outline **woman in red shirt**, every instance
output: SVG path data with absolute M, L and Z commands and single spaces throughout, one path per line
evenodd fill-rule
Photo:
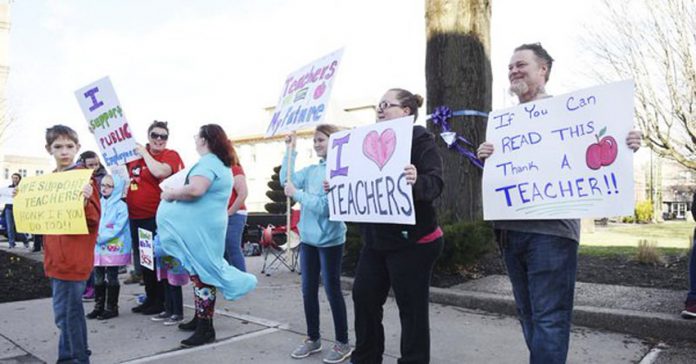
M 245 260 L 241 246 L 242 237 L 247 218 L 247 211 L 244 202 L 248 194 L 247 185 L 244 171 L 240 163 L 239 158 L 233 145 L 232 150 L 232 172 L 234 180 L 232 193 L 228 205 L 228 222 L 226 235 L 225 258 L 229 264 L 246 273 Z
M 164 304 L 166 281 L 158 281 L 156 273 L 157 267 L 152 271 L 147 268 L 142 268 L 140 264 L 138 228 L 142 228 L 156 234 L 156 214 L 160 201 L 161 190 L 159 184 L 166 178 L 184 168 L 183 161 L 177 152 L 166 148 L 169 133 L 167 122 L 155 121 L 148 127 L 148 139 L 149 143 L 145 146 L 138 144 L 136 150 L 143 158 L 129 162 L 127 167 L 130 178 L 130 184 L 126 199 L 128 207 L 133 248 L 133 263 L 136 274 L 142 274 L 145 285 L 146 300 L 141 304 L 132 308 L 132 312 L 150 315 L 158 314 L 165 311 Z M 177 298 L 181 301 L 181 287 L 173 287 L 178 289 Z

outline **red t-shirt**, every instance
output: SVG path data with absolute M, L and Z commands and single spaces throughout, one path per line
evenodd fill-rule
M 134 219 L 143 219 L 155 217 L 160 201 L 161 190 L 159 184 L 162 180 L 153 176 L 147 167 L 143 158 L 129 162 L 127 167 L 130 178 L 130 184 L 126 200 L 128 206 L 129 218 Z M 155 160 L 159 162 L 168 164 L 171 168 L 173 174 L 184 168 L 184 164 L 178 153 L 173 150 L 166 149 L 157 155 L 152 155 Z
M 244 171 L 241 165 L 236 165 L 231 167 L 232 171 L 233 177 L 239 175 L 245 175 Z M 228 204 L 228 211 L 236 199 L 238 195 L 236 189 L 237 188 L 233 188 Z M 243 204 L 239 207 L 239 211 L 241 211 L 246 210 L 246 206 Z

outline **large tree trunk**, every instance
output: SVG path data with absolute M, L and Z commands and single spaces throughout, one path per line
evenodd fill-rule
M 453 111 L 467 109 L 487 112 L 491 110 L 491 88 L 492 78 L 490 62 L 490 30 L 491 0 L 426 0 L 426 18 L 427 38 L 426 61 L 427 109 L 429 114 L 438 106 L 447 106 Z M 481 183 L 482 171 L 463 156 L 454 150 L 450 150 L 439 136 L 440 130 L 429 120 L 428 127 L 437 137 L 444 165 L 444 175 L 445 189 L 437 203 L 438 211 L 443 218 L 455 221 L 473 221 L 482 219 L 482 200 Z M 486 119 L 479 116 L 459 116 L 448 119 L 451 129 L 474 144 L 473 151 L 485 139 Z

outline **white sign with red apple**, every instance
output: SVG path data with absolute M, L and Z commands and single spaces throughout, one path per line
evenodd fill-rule
M 485 163 L 483 179 L 484 220 L 557 219 L 616 216 L 634 214 L 633 152 L 625 144 L 626 137 L 633 128 L 633 105 L 634 83 L 628 80 L 576 91 L 571 93 L 535 101 L 489 113 L 486 141 L 494 144 L 495 151 Z

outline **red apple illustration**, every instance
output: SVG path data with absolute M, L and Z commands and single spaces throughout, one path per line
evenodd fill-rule
M 314 92 L 313 96 L 315 100 L 320 98 L 324 93 L 326 89 L 326 84 L 324 83 L 320 84 L 322 85 L 317 86 Z
M 606 127 L 601 129 L 599 134 L 595 136 L 597 143 L 594 143 L 589 146 L 586 151 L 586 163 L 589 168 L 593 170 L 597 170 L 603 166 L 610 166 L 615 160 L 618 153 L 618 146 L 615 139 L 611 136 L 606 136 L 600 139 L 606 131 Z
M 612 164 L 615 160 L 617 156 L 618 152 L 618 146 L 616 140 L 611 136 L 604 136 L 599 142 L 601 146 L 601 152 L 600 154 L 601 158 L 602 166 L 608 166 Z

